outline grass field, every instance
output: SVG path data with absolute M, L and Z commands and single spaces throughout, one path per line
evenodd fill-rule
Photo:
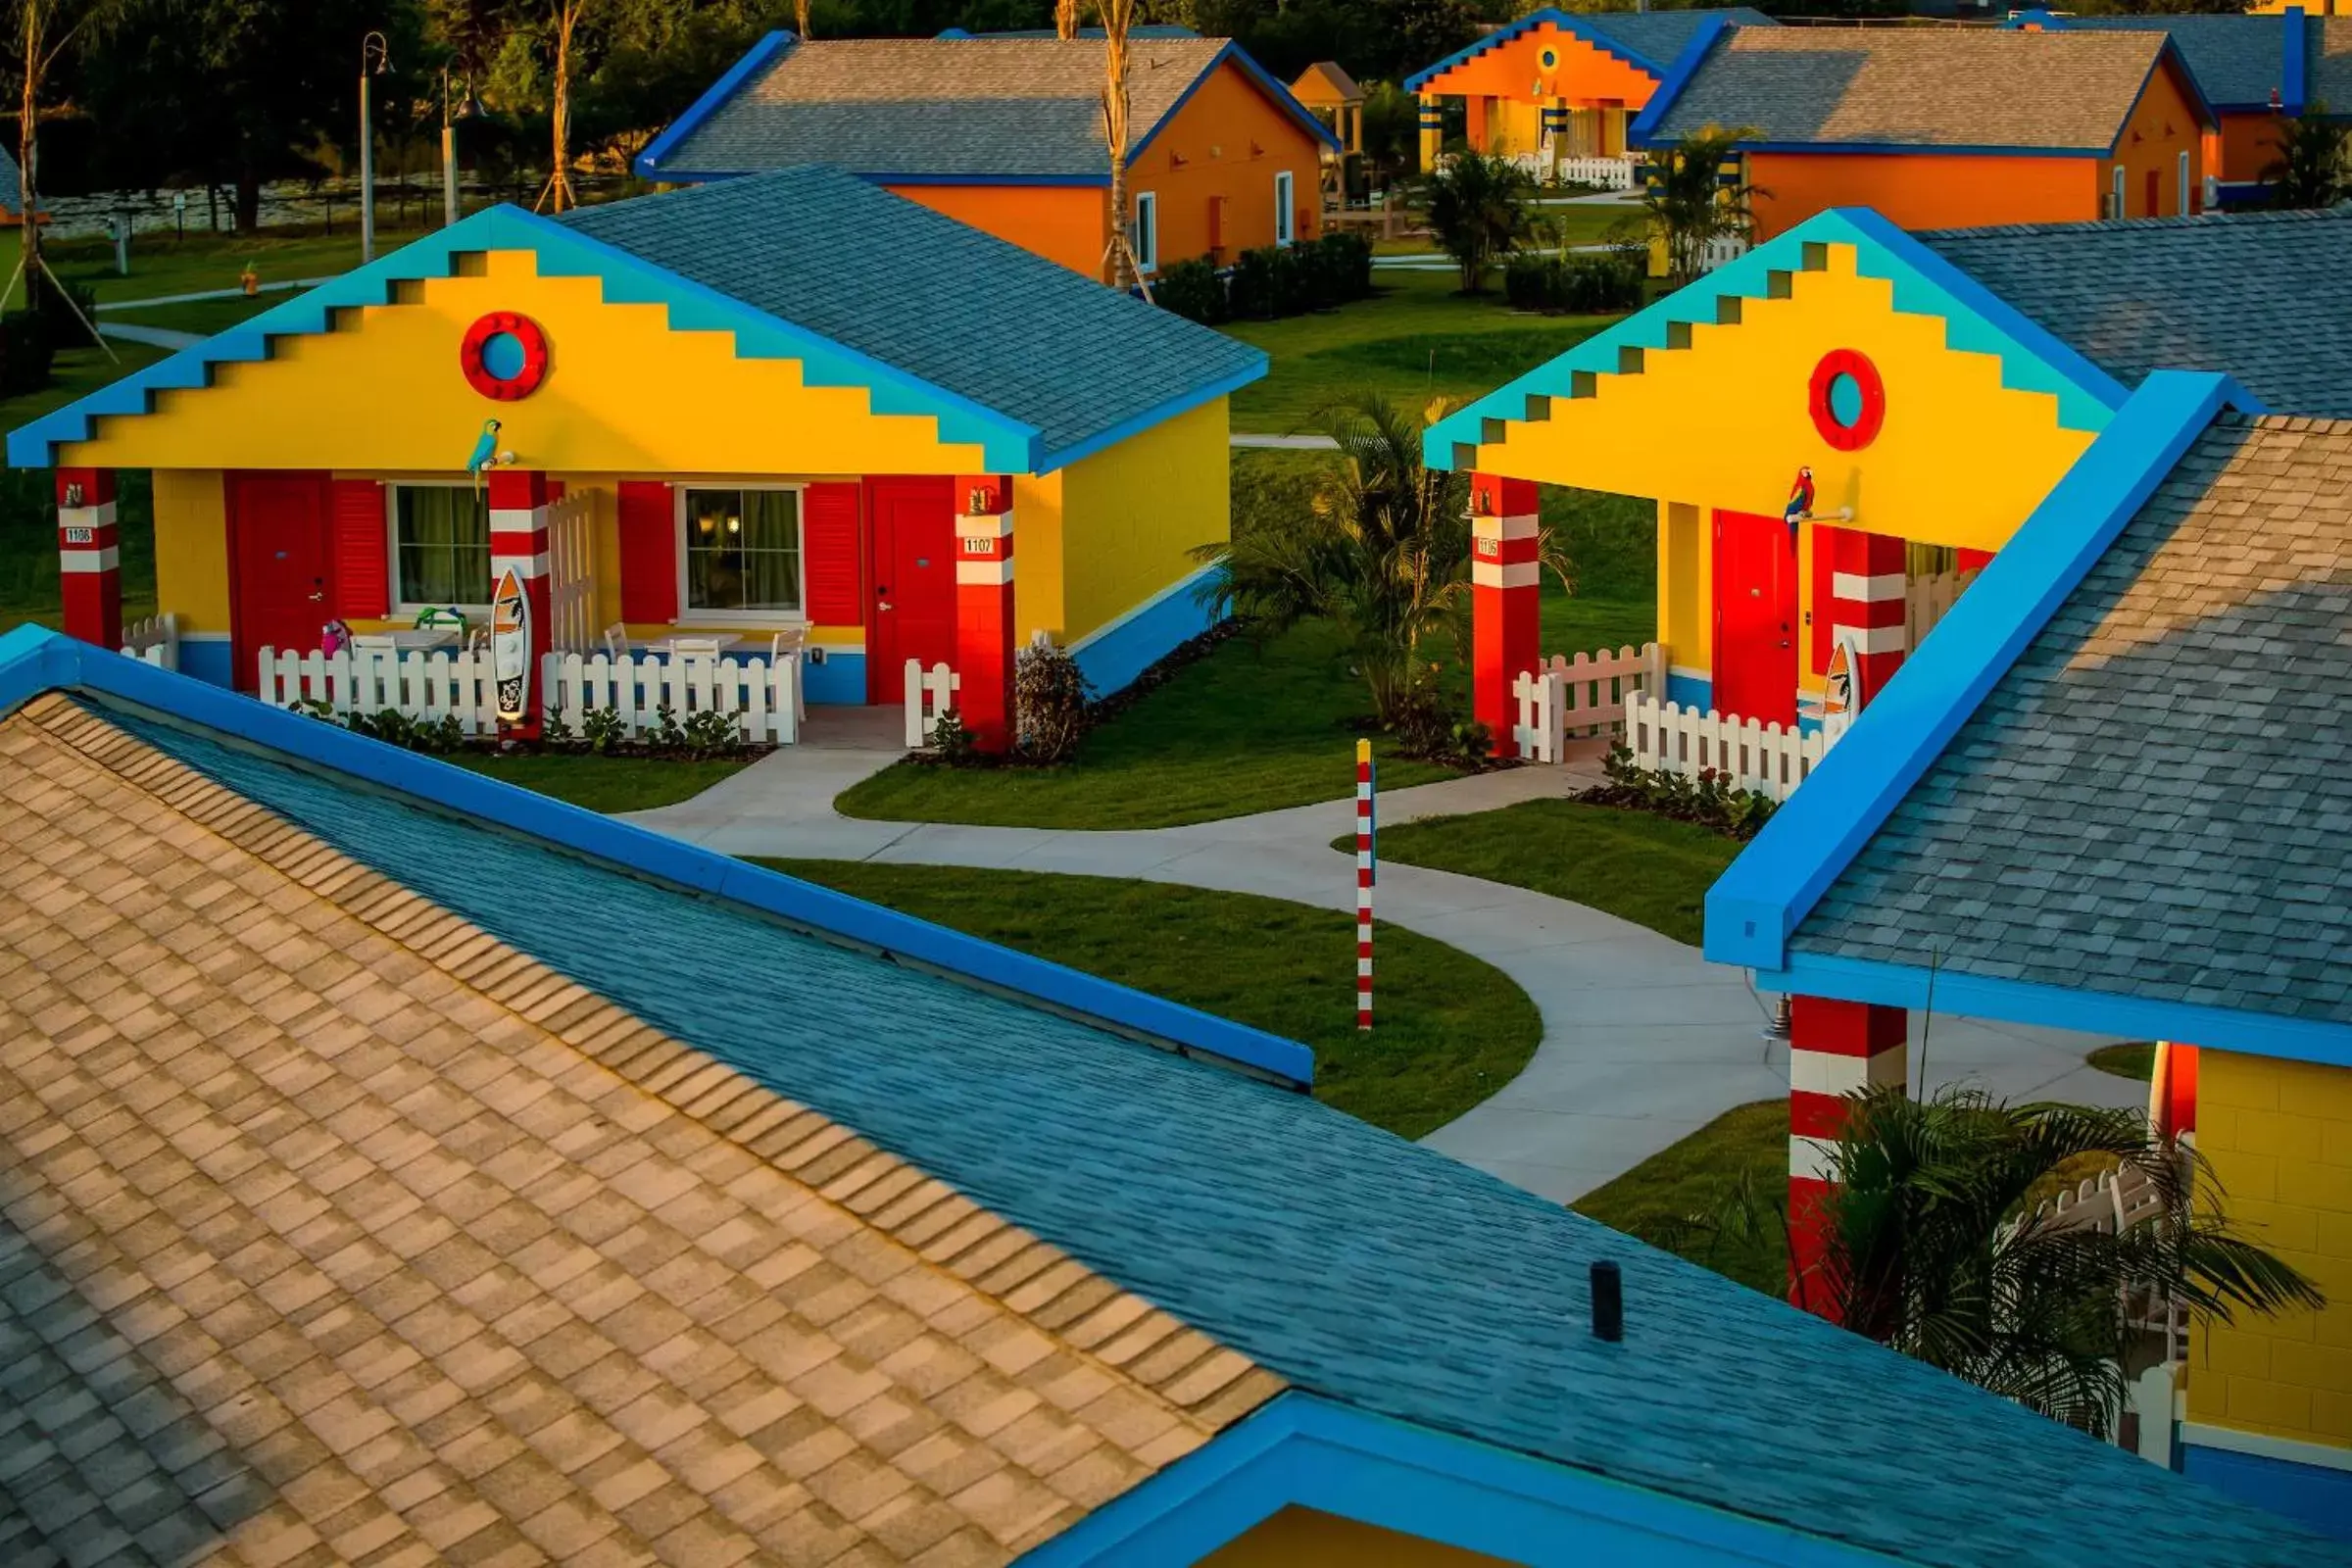
M 1788 1141 L 1788 1106 L 1783 1099 L 1741 1105 L 1572 1204 L 1579 1212 L 1776 1297 L 1787 1291 L 1788 1253 L 1777 1205 L 1785 1203 Z M 1758 1224 L 1718 1222 L 1750 1207 Z
M 2156 1048 L 2152 1042 L 2117 1044 L 2101 1047 L 2088 1054 L 2085 1061 L 2093 1068 L 2112 1075 L 2145 1083 L 2152 1079 Z
M 495 755 L 481 752 L 457 752 L 443 759 L 460 766 L 600 812 L 621 812 L 656 808 L 689 799 L 747 766 L 748 760 L 731 759 L 689 760 L 551 754 Z
M 1541 1020 L 1533 1002 L 1499 971 L 1445 944 L 1394 928 L 1383 935 L 1380 1023 L 1368 1038 L 1354 1027 L 1354 939 L 1352 917 L 1275 900 L 1130 880 L 1025 872 L 833 861 L 763 861 L 776 868 L 994 942 L 1306 1044 L 1315 1051 L 1317 1099 L 1401 1136 L 1416 1139 L 1469 1109 L 1518 1074 L 1541 1038 Z
M 208 336 L 240 323 L 265 311 L 296 298 L 300 291 L 276 290 L 250 297 L 244 296 L 107 311 L 99 318 L 103 323 L 119 323 L 173 330 Z

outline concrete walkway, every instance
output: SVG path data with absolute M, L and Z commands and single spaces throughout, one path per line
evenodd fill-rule
M 1705 963 L 1692 948 L 1581 905 L 1451 873 L 1391 862 L 1380 870 L 1378 918 L 1449 944 L 1495 966 L 1528 993 L 1544 1018 L 1540 1047 L 1524 1071 L 1493 1097 L 1424 1142 L 1552 1200 L 1572 1201 L 1740 1104 L 1788 1094 L 1786 1048 L 1761 1038 L 1768 1010 L 1739 971 Z M 829 804 L 840 791 L 895 760 L 896 710 L 812 713 L 806 744 L 781 750 L 685 804 L 632 815 L 632 821 L 729 855 L 856 859 L 1118 876 L 1266 896 L 1343 911 L 1353 909 L 1351 858 L 1328 846 L 1352 828 L 1352 802 L 1339 801 L 1191 826 L 1143 831 L 1077 831 L 868 821 L 838 816 Z M 1931 1082 L 1975 1082 L 2003 1095 L 2132 1105 L 2145 1099 L 2141 1087 L 2084 1066 L 2096 1039 L 1937 1016 L 1924 1054 Z M 1598 776 L 1592 766 L 1519 768 L 1389 793 L 1381 801 L 1383 823 L 1488 808 L 1580 790 Z M 1921 1067 L 1916 1015 L 1912 1068 Z
M 1232 448 L 1306 451 L 1329 451 L 1338 449 L 1338 442 L 1330 435 L 1311 433 L 1292 433 L 1284 434 L 1236 432 L 1230 435 L 1229 443 Z
M 98 302 L 94 308 L 100 313 L 139 310 L 161 306 L 241 297 L 245 291 L 238 286 L 141 299 Z M 262 283 L 256 292 L 266 293 L 306 289 L 329 281 L 331 277 L 315 277 L 295 280 Z
M 119 340 L 160 347 L 175 351 L 187 348 L 204 341 L 203 335 L 183 331 L 101 320 L 96 327 L 102 336 Z

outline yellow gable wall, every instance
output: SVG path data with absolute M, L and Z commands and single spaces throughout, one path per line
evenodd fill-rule
M 795 360 L 738 360 L 731 333 L 670 331 L 664 306 L 605 304 L 597 278 L 539 277 L 530 252 L 497 252 L 482 258 L 481 273 L 402 285 L 402 303 L 345 313 L 337 332 L 279 340 L 270 362 L 220 367 L 214 387 L 161 394 L 152 416 L 102 420 L 95 439 L 64 449 L 60 464 L 155 468 L 309 468 L 446 472 L 461 470 L 487 416 L 504 420 L 501 442 L 527 468 L 611 473 L 948 473 L 987 471 L 976 444 L 941 444 L 934 418 L 871 414 L 863 388 L 807 387 Z M 474 392 L 460 372 L 460 341 L 476 318 L 495 311 L 515 311 L 536 319 L 549 338 L 551 369 L 543 386 L 527 399 L 504 405 Z
M 1738 323 L 1694 325 L 1688 349 L 1650 351 L 1640 373 L 1600 375 L 1592 398 L 1553 398 L 1546 420 L 1509 423 L 1502 442 L 1480 447 L 1474 466 L 1483 471 L 1693 505 L 1778 515 L 1800 465 L 1813 467 L 1820 513 L 1854 507 L 1853 527 L 1949 547 L 1996 550 L 2084 450 L 2093 434 L 2059 426 L 2055 396 L 2003 388 L 1997 358 L 1947 349 L 1940 318 L 1896 313 L 1889 282 L 1857 274 L 1853 246 L 1830 245 L 1821 270 L 1795 272 L 1787 298 L 1742 300 Z M 1850 455 L 1830 448 L 1808 414 L 1808 379 L 1824 353 L 1840 348 L 1859 350 L 1873 361 L 1886 385 L 1886 423 L 1870 447 Z
M 1201 1568 L 1508 1568 L 1502 1560 L 1294 1506 L 1286 1507 L 1250 1531 L 1201 1560 Z
M 1081 520 L 1062 534 L 1062 632 L 1071 639 L 1088 634 L 1199 568 L 1189 553 L 1197 546 L 1225 544 L 1230 528 L 1229 420 L 1226 400 L 1220 398 L 1092 455 L 1063 471 L 1062 494 L 1071 515 Z M 1032 546 L 1023 491 L 1016 489 L 1016 583 L 1027 583 Z M 1018 608 L 1026 618 L 1030 606 L 1025 596 Z M 1033 626 L 1025 617 L 1019 629 L 1024 637 Z

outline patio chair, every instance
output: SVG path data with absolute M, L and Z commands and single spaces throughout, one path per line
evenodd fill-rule
M 631 646 L 624 623 L 615 622 L 608 626 L 603 633 L 603 642 L 608 655 L 612 663 L 617 665 L 626 660 L 631 652 Z
M 801 662 L 806 637 L 805 630 L 798 627 L 776 631 L 771 637 L 769 665 L 771 669 L 780 668 L 788 660 L 796 665 Z M 796 670 L 794 686 L 796 723 L 806 722 L 806 705 L 804 685 Z

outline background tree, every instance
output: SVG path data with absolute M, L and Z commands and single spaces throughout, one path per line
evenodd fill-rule
M 2352 192 L 2352 183 L 2347 180 L 2347 144 L 2352 128 L 2328 118 L 2325 103 L 2314 101 L 2299 116 L 2285 123 L 2277 144 L 2278 156 L 2265 167 L 2260 177 L 2272 184 L 2271 205 L 2286 209 L 2315 209 L 2334 206 Z
M 1142 283 L 1131 228 L 1127 183 L 1127 152 L 1129 136 L 1128 39 L 1136 9 L 1136 0 L 1097 0 L 1098 13 L 1105 34 L 1105 84 L 1102 97 L 1104 130 L 1109 161 L 1111 220 L 1108 254 L 1112 283 L 1121 288 L 1130 288 Z
M 1530 203 L 1536 190 L 1534 179 L 1508 158 L 1466 150 L 1455 152 L 1421 182 L 1429 225 L 1441 248 L 1453 258 L 1459 270 L 1462 292 L 1472 294 L 1484 291 L 1486 271 L 1529 237 L 1531 230 Z
M 1074 39 L 1079 35 L 1081 12 L 1080 0 L 1054 0 L 1054 19 L 1056 37 L 1065 40 Z
M 1752 184 L 1723 182 L 1725 163 L 1737 157 L 1737 145 L 1753 131 L 1707 126 L 1670 147 L 1650 149 L 1642 200 L 1649 232 L 1664 248 L 1670 279 L 1678 286 L 1700 274 L 1710 243 L 1723 238 L 1746 239 L 1753 228 L 1752 199 L 1770 193 Z
M 39 210 L 39 125 L 52 107 L 48 102 L 52 75 L 74 52 L 88 45 L 123 16 L 129 0 L 10 0 L 9 23 L 19 85 L 17 159 L 20 168 L 19 194 L 24 220 L 19 227 L 23 282 L 28 302 L 47 298 L 40 288 L 48 279 L 43 263 Z

